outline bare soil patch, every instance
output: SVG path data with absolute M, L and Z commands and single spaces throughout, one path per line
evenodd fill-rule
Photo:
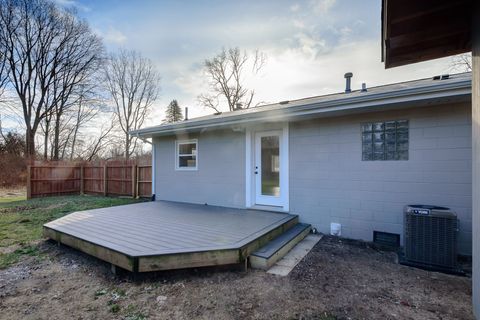
M 0 314 L 3 319 L 271 319 L 474 319 L 471 310 L 471 279 L 467 278 L 426 271 L 398 265 L 394 253 L 375 250 L 360 243 L 324 237 L 287 277 L 280 277 L 254 270 L 243 271 L 238 269 L 200 269 L 149 274 L 134 281 L 127 276 L 115 277 L 109 272 L 109 265 L 64 246 L 59 247 L 49 241 L 40 244 L 40 256 L 24 257 L 22 261 L 7 269 L 0 271 Z

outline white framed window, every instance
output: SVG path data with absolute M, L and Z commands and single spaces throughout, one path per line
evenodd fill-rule
M 198 166 L 198 139 L 194 139 L 190 140 L 176 140 L 175 163 L 175 170 L 197 170 Z

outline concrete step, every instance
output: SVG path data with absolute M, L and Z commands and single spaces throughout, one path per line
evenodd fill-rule
M 297 224 L 269 242 L 264 246 L 251 254 L 249 258 L 251 268 L 267 270 L 268 269 L 286 254 L 299 242 L 307 236 L 311 229 L 311 225 L 300 223 Z

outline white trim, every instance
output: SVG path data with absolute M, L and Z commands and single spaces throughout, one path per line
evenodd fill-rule
M 262 188 L 262 165 L 261 161 L 263 160 L 261 157 L 262 150 L 261 149 L 261 141 L 263 137 L 277 136 L 279 141 L 279 147 L 281 162 L 283 162 L 284 154 L 283 146 L 284 142 L 282 129 L 278 130 L 260 131 L 255 132 L 254 150 L 254 161 L 255 171 L 259 173 L 255 175 L 255 188 L 254 197 L 256 205 L 270 206 L 274 206 L 283 207 L 284 201 L 284 193 L 282 179 L 283 181 L 283 163 L 281 163 L 281 167 L 279 175 L 279 189 L 280 191 L 278 196 L 268 195 L 263 195 L 260 191 Z
M 257 131 L 251 128 L 246 128 L 245 171 L 245 206 L 248 208 L 271 208 L 276 207 L 279 211 L 288 212 L 289 210 L 289 200 L 290 196 L 289 183 L 289 127 L 288 123 L 284 123 L 281 127 L 274 126 L 271 130 L 261 128 Z M 274 205 L 256 204 L 256 178 L 254 179 L 253 174 L 255 163 L 256 146 L 256 137 L 257 132 L 263 134 L 269 132 L 277 132 L 281 132 L 280 136 L 281 144 L 281 151 L 280 168 L 281 172 L 280 187 L 282 195 L 281 196 L 281 206 Z
M 245 207 L 252 207 L 252 132 L 250 128 L 245 129 L 245 156 L 246 154 L 245 163 Z
M 155 192 L 156 190 L 155 182 L 156 172 L 156 161 L 155 148 L 155 144 L 153 138 L 152 140 L 152 167 L 151 188 L 152 196 L 154 196 L 154 194 L 156 198 Z
M 175 143 L 175 154 L 174 152 L 175 160 L 175 170 L 178 171 L 197 171 L 199 163 L 198 162 L 199 158 L 198 139 L 190 139 L 188 140 L 176 140 Z M 179 167 L 178 157 L 179 158 L 180 157 L 179 150 L 179 145 L 182 144 L 193 144 L 194 142 L 196 146 L 195 163 L 195 167 Z
M 290 157 L 289 150 L 289 124 L 290 123 L 286 122 L 283 127 L 283 144 L 282 146 L 284 150 L 283 155 L 283 159 L 279 160 L 281 161 L 281 167 L 283 162 L 283 170 L 282 172 L 283 176 L 281 188 L 285 189 L 284 199 L 284 203 L 283 207 L 284 211 L 289 211 L 289 201 L 290 197 L 289 180 L 289 161 Z

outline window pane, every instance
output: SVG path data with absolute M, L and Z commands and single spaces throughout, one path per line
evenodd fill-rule
M 362 139 L 363 143 L 371 143 L 372 141 L 372 133 L 365 133 L 363 134 L 362 135 Z
M 408 133 L 397 133 L 397 143 L 407 143 L 408 141 Z
M 385 130 L 390 131 L 394 131 L 396 128 L 396 122 L 394 121 L 389 121 L 385 123 Z
M 362 132 L 372 132 L 372 124 L 370 123 L 365 123 L 367 124 L 362 124 Z
M 196 143 L 182 143 L 178 145 L 179 150 L 179 154 L 196 154 Z
M 376 160 L 384 160 L 384 153 L 382 152 L 375 152 L 373 156 L 373 159 Z
M 388 143 L 386 144 L 391 143 L 395 144 L 396 142 L 396 136 L 394 132 L 392 133 L 385 133 L 385 142 Z
M 196 167 L 196 156 L 179 156 L 179 167 L 184 168 L 192 167 Z
M 404 130 L 408 130 L 408 120 L 400 120 L 402 121 L 397 121 L 397 130 L 404 129 Z
M 397 160 L 408 160 L 408 151 L 400 151 L 398 152 L 397 153 Z
M 396 150 L 396 144 L 394 143 L 390 143 L 386 144 L 386 151 L 389 152 L 395 152 Z
M 373 145 L 374 147 L 374 152 L 384 152 L 384 143 L 382 142 L 377 142 Z
M 403 143 L 398 143 L 397 146 L 397 150 L 400 151 L 408 151 L 408 142 L 401 142 Z
M 364 143 L 362 146 L 362 151 L 365 152 L 372 153 L 373 151 L 373 144 L 371 143 Z
M 387 151 L 385 160 L 396 160 L 396 153 L 394 152 L 388 152 Z
M 379 142 L 383 142 L 384 140 L 384 134 L 382 133 L 374 133 L 373 135 L 373 139 L 375 143 Z
M 261 194 L 264 195 L 280 197 L 280 166 L 281 165 L 279 155 L 279 136 L 266 136 L 261 138 Z
M 362 160 L 365 161 L 373 160 L 373 153 L 369 152 L 364 152 L 362 155 Z
M 384 128 L 384 123 L 380 122 L 378 123 L 374 123 L 373 126 L 373 130 L 376 132 L 383 132 Z

